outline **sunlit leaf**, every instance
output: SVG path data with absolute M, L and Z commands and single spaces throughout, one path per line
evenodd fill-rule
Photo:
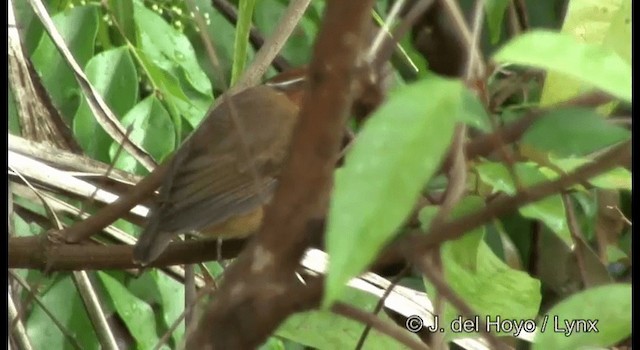
M 631 54 L 630 6 L 631 0 L 571 0 L 568 4 L 564 21 L 562 28 L 562 32 L 572 36 L 579 41 L 612 49 L 630 64 Z M 551 72 L 547 76 L 541 98 L 541 105 L 547 105 L 566 100 L 576 95 L 584 88 L 579 80 L 563 74 Z M 626 24 L 625 19 L 629 20 Z
M 612 50 L 604 48 L 598 45 L 582 43 L 566 34 L 538 30 L 530 32 L 517 37 L 507 44 L 495 54 L 494 59 L 498 62 L 504 62 L 531 66 L 567 75 L 591 85 L 627 102 L 631 102 L 631 65 Z

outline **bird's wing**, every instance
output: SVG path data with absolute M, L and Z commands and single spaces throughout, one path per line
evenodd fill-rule
M 148 263 L 159 255 L 175 234 L 204 229 L 224 222 L 233 216 L 248 214 L 270 200 L 276 185 L 276 179 L 288 150 L 288 146 L 298 108 L 283 95 L 270 88 L 262 86 L 251 88 L 232 96 L 215 108 L 203 123 L 183 145 L 173 158 L 164 179 L 158 199 L 152 208 L 149 220 L 136 245 L 133 257 L 142 263 Z
M 195 230 L 199 230 L 223 222 L 233 216 L 248 213 L 262 205 L 270 199 L 275 188 L 276 182 L 274 174 L 267 174 L 262 170 L 264 166 L 255 162 L 254 168 L 247 171 L 239 171 L 237 159 L 232 155 L 224 155 L 216 157 L 197 157 L 191 154 L 189 159 L 175 164 L 173 176 L 168 176 L 160 191 L 160 198 L 153 212 L 157 213 L 158 229 L 168 232 L 180 233 Z

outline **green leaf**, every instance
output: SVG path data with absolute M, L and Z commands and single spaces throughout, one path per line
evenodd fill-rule
M 556 234 L 562 240 L 569 245 L 572 244 L 565 211 L 564 203 L 559 195 L 554 195 L 528 205 L 524 206 L 519 209 L 520 214 L 527 218 L 540 220 Z M 523 185 L 529 187 L 551 179 L 546 176 L 536 167 L 531 164 L 518 163 L 516 166 L 516 171 Z
M 161 313 L 167 326 L 171 326 L 182 314 L 184 310 L 185 300 L 185 289 L 184 285 L 169 277 L 166 273 L 155 270 L 153 272 L 159 293 L 161 302 L 162 313 Z M 183 322 L 173 331 L 172 336 L 175 344 L 181 344 L 185 333 L 184 323 Z
M 429 228 L 430 224 L 433 219 L 437 214 L 440 207 L 438 206 L 427 205 L 420 209 L 420 210 L 418 214 L 418 218 L 421 224 L 421 230 L 426 232 Z
M 572 36 L 579 41 L 612 49 L 630 64 L 631 57 L 630 0 L 582 0 L 578 1 L 569 1 L 563 26 L 562 32 Z M 541 98 L 541 105 L 548 105 L 566 100 L 578 94 L 584 86 L 579 81 L 564 74 L 550 72 L 547 76 Z M 625 24 L 625 19 L 629 19 L 629 22 Z
M 517 250 L 522 262 L 529 262 L 532 251 L 532 242 L 531 238 L 532 230 L 532 226 L 529 220 L 523 217 L 517 212 L 508 214 L 500 218 L 500 220 L 496 222 L 497 229 L 505 233 L 513 243 Z
M 12 3 L 16 20 L 20 27 L 20 31 L 21 41 L 26 52 L 33 53 L 39 43 L 44 31 L 43 27 L 38 17 L 36 16 L 30 3 L 21 1 L 17 1 Z M 56 12 L 49 5 L 48 9 L 50 16 L 54 16 Z
M 617 167 L 603 174 L 596 176 L 588 181 L 594 186 L 605 189 L 621 189 L 631 191 L 632 187 L 632 175 L 630 171 L 625 168 Z
M 631 190 L 631 173 L 626 169 L 621 167 L 617 167 L 597 176 L 594 177 L 588 180 L 594 186 L 606 189 L 618 189 Z M 549 160 L 555 165 L 565 172 L 570 172 L 583 165 L 584 165 L 593 161 L 585 158 L 556 158 L 550 155 Z
M 215 100 L 209 95 L 204 95 L 187 86 L 183 86 L 183 93 L 187 96 L 188 100 L 187 101 L 172 95 L 168 95 L 166 100 L 169 113 L 173 116 L 178 114 L 182 115 L 192 128 L 196 128 L 206 116 L 207 112 Z
M 613 263 L 624 259 L 628 259 L 628 255 L 621 249 L 618 247 L 614 245 L 607 245 L 607 246 L 606 250 L 608 259 L 607 263 Z
M 135 296 L 118 280 L 107 273 L 103 272 L 98 272 L 98 276 L 104 286 L 106 293 L 115 310 L 121 318 L 140 348 L 147 349 L 153 348 L 157 342 L 159 338 L 156 333 L 154 312 L 149 305 Z
M 319 310 L 290 315 L 276 332 L 278 336 L 295 341 L 309 347 L 317 349 L 347 349 L 354 348 L 365 328 L 363 324 L 340 316 L 328 310 Z M 373 312 L 378 301 L 376 297 L 355 289 L 348 288 L 341 301 L 366 311 Z M 393 339 L 372 329 L 364 344 L 364 349 L 406 349 Z M 387 316 L 382 313 L 378 316 L 391 322 Z
M 611 50 L 592 44 L 580 43 L 569 35 L 545 31 L 533 31 L 517 37 L 502 48 L 494 57 L 497 62 L 506 62 L 531 66 L 564 74 L 589 84 L 627 102 L 631 102 L 631 65 Z
M 603 40 L 603 46 L 611 48 L 630 64 L 631 64 L 631 45 L 632 41 L 631 34 L 631 24 L 632 20 L 631 15 L 631 0 L 622 0 L 618 10 L 613 16 L 610 21 L 609 29 Z
M 176 136 L 181 135 L 182 130 L 180 114 L 195 128 L 205 116 L 206 112 L 211 104 L 213 100 L 210 96 L 206 96 L 187 86 L 182 85 L 179 78 L 171 72 L 154 63 L 142 50 L 135 50 L 137 56 L 148 75 L 157 92 L 158 98 L 165 103 L 175 125 L 176 131 Z
M 287 350 L 287 348 L 283 341 L 277 337 L 270 337 L 257 349 L 260 350 Z M 300 348 L 303 349 L 302 345 Z
M 127 282 L 127 289 L 138 298 L 151 305 L 158 305 L 159 307 L 156 313 L 156 320 L 161 319 L 164 327 L 158 329 L 158 334 L 168 331 L 170 326 L 179 318 L 184 310 L 185 298 L 185 290 L 184 285 L 169 277 L 167 274 L 156 269 L 152 269 L 138 277 L 132 279 Z M 184 336 L 184 324 L 182 321 L 176 329 L 172 331 L 173 344 L 172 348 L 176 348 L 175 344 L 181 344 Z
M 628 130 L 610 123 L 592 109 L 576 108 L 565 108 L 563 109 L 555 109 L 539 119 L 527 130 L 522 139 L 522 143 L 532 146 L 539 151 L 550 152 L 560 157 L 583 156 L 602 149 L 622 141 L 628 140 L 631 136 Z
M 572 244 L 570 233 L 566 219 L 566 214 L 562 198 L 558 195 L 554 196 L 551 196 L 537 202 L 524 206 L 519 209 L 520 213 L 525 217 L 532 219 L 536 219 L 541 221 L 555 233 L 567 244 Z
M 138 93 L 137 72 L 132 59 L 127 49 L 123 47 L 103 52 L 93 57 L 87 65 L 85 72 L 89 80 L 109 107 L 117 117 L 121 117 L 134 106 Z M 73 119 L 73 130 L 77 140 L 87 154 L 93 158 L 105 162 L 109 162 L 108 150 L 112 140 L 96 120 L 87 102 L 83 99 Z
M 48 35 L 44 35 L 31 57 L 33 64 L 53 102 L 60 111 L 63 117 L 69 120 L 76 110 L 81 99 L 79 88 L 71 70 L 64 59 L 60 54 Z M 54 24 L 80 67 L 84 67 L 94 53 L 94 43 L 98 28 L 98 7 L 94 5 L 87 5 L 69 9 L 52 17 Z
M 39 296 L 48 310 L 69 332 L 82 349 L 99 349 L 99 343 L 87 314 L 73 282 L 69 275 L 59 278 L 55 278 L 52 286 Z M 54 324 L 51 319 L 38 304 L 33 303 L 33 308 L 28 317 L 26 324 L 26 330 L 32 345 L 34 349 L 74 349 L 69 340 Z M 41 275 L 36 281 L 42 287 L 43 280 L 49 280 Z
M 475 168 L 481 180 L 493 188 L 493 193 L 499 192 L 503 192 L 511 196 L 516 195 L 516 190 L 512 176 L 508 169 L 504 164 L 495 162 L 484 162 L 477 165 Z
M 327 233 L 327 246 L 331 258 L 324 302 L 327 306 L 338 297 L 344 289 L 347 281 L 362 271 L 374 258 L 380 249 L 397 234 L 397 230 L 410 213 L 422 188 L 438 168 L 451 140 L 455 124 L 461 117 L 461 104 L 464 87 L 461 82 L 438 77 L 434 75 L 417 83 L 403 87 L 390 97 L 365 124 L 353 147 L 347 155 L 344 167 L 336 171 L 334 191 L 329 211 Z
M 134 5 L 134 19 L 135 19 L 139 36 L 139 48 L 149 57 L 151 62 L 178 77 L 184 74 L 185 82 L 187 82 L 196 90 L 205 95 L 210 96 L 212 93 L 210 81 L 199 66 L 194 50 L 190 42 L 186 36 L 175 29 L 170 25 L 159 15 L 136 2 Z
M 497 316 L 503 319 L 515 319 L 519 320 L 535 318 L 541 302 L 540 285 L 539 281 L 530 277 L 524 272 L 512 269 L 496 256 L 484 241 L 485 229 L 483 227 L 468 232 L 460 239 L 445 243 L 440 251 L 446 280 L 456 293 L 463 298 L 482 319 L 488 317 L 495 321 Z M 439 323 L 447 333 L 446 338 L 451 339 L 471 336 L 467 333 L 461 334 L 452 331 L 450 327 L 452 321 L 459 319 L 461 313 L 449 304 L 445 305 L 444 319 Z M 453 217 L 459 217 L 481 209 L 485 205 L 480 197 L 471 196 L 463 199 L 452 213 Z M 436 291 L 429 282 L 425 281 L 428 294 L 436 296 Z
M 527 218 L 540 220 L 544 223 L 564 241 L 568 244 L 572 243 L 565 214 L 564 205 L 560 196 L 554 195 L 522 207 L 519 210 L 522 215 Z M 494 191 L 501 191 L 509 195 L 514 195 L 517 191 L 511 175 L 506 166 L 500 163 L 487 162 L 477 165 L 476 169 L 481 180 L 493 187 Z M 534 165 L 529 163 L 517 163 L 515 166 L 515 171 L 524 187 L 529 187 L 550 179 Z
M 137 44 L 136 28 L 134 18 L 133 0 L 109 0 L 109 8 L 114 18 L 114 24 L 118 29 L 119 34 L 124 36 L 129 43 L 135 47 Z M 124 44 L 124 39 L 117 42 L 120 42 Z
M 240 0 L 239 4 L 234 46 L 234 57 L 232 69 L 231 85 L 234 85 L 240 77 L 244 70 L 247 56 L 249 35 L 250 29 L 252 25 L 252 19 L 256 1 L 254 0 Z
M 213 67 L 204 45 L 195 45 L 194 47 L 199 63 L 204 69 L 214 85 L 215 91 L 222 91 L 228 87 L 228 81 L 221 81 L 218 78 L 220 68 L 223 77 L 230 77 L 233 59 L 235 30 L 235 26 L 231 23 L 217 10 L 213 8 L 210 0 L 195 0 L 195 4 L 200 10 L 203 16 L 208 16 L 207 33 L 209 38 L 215 38 L 215 47 L 219 62 L 219 67 Z M 201 42 L 201 34 L 191 29 L 187 26 L 185 30 L 192 42 Z M 252 49 L 248 52 L 252 54 Z
M 577 1 L 573 0 L 568 2 L 566 13 L 562 27 L 562 31 L 586 42 L 590 43 L 599 44 L 603 42 L 608 35 L 612 20 L 620 8 L 622 4 L 629 0 L 581 0 Z
M 470 126 L 484 132 L 491 132 L 491 125 L 488 113 L 479 99 L 471 90 L 465 89 L 463 91 L 462 108 L 461 121 Z
M 504 14 L 509 4 L 509 0 L 489 0 L 485 2 L 485 9 L 487 22 L 490 35 L 490 39 L 492 44 L 496 44 L 500 39 L 501 31 L 503 26 L 503 22 Z
M 564 300 L 551 309 L 539 324 L 540 333 L 537 334 L 532 349 L 578 349 L 592 347 L 609 347 L 630 336 L 632 320 L 631 285 L 627 284 L 613 284 L 593 288 L 583 291 Z M 568 330 L 571 325 L 575 326 L 572 333 Z M 590 327 L 595 321 L 595 329 Z M 576 326 L 581 327 L 576 330 Z
M 122 120 L 122 125 L 126 127 L 133 126 L 129 136 L 133 142 L 140 145 L 151 154 L 156 161 L 160 162 L 175 149 L 176 143 L 175 134 L 175 130 L 168 113 L 160 102 L 155 96 L 150 96 L 139 103 L 128 112 Z M 116 154 L 120 144 L 114 141 L 111 145 L 110 152 L 110 156 L 115 162 L 116 167 L 126 171 L 141 173 L 145 172 L 144 168 L 132 157 L 126 151 L 122 151 L 119 158 L 114 160 Z

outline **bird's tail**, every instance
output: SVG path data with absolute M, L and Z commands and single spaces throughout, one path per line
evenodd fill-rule
M 166 248 L 175 235 L 173 233 L 160 230 L 155 223 L 153 224 L 150 223 L 143 231 L 135 245 L 133 252 L 133 259 L 135 263 L 145 266 L 157 259 L 159 256 Z

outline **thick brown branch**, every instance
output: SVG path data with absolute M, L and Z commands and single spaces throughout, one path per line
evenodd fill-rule
M 356 58 L 361 53 L 362 37 L 368 24 L 372 1 L 350 1 L 328 0 L 323 23 L 315 47 L 313 58 L 309 68 L 309 82 L 301 110 L 299 122 L 292 141 L 292 152 L 280 178 L 280 182 L 272 203 L 267 208 L 261 231 L 227 271 L 225 280 L 217 292 L 195 331 L 188 335 L 187 348 L 212 349 L 245 349 L 258 347 L 289 314 L 316 306 L 320 294 L 301 284 L 294 273 L 308 244 L 308 238 L 303 234 L 314 218 L 320 218 L 325 210 L 334 166 L 342 137 L 342 132 L 351 103 L 351 82 L 356 70 Z
M 22 268 L 53 271 L 99 270 L 140 268 L 132 262 L 132 245 L 116 245 L 82 244 L 84 245 L 54 243 L 41 236 L 31 236 L 29 237 L 9 237 L 9 243 L 8 264 L 9 268 Z M 217 260 L 217 240 L 192 240 L 172 243 L 158 259 L 149 265 L 149 267 L 160 267 L 185 264 L 189 264 Z M 230 259 L 236 257 L 245 244 L 243 240 L 230 240 L 224 242 L 222 249 L 222 259 Z

